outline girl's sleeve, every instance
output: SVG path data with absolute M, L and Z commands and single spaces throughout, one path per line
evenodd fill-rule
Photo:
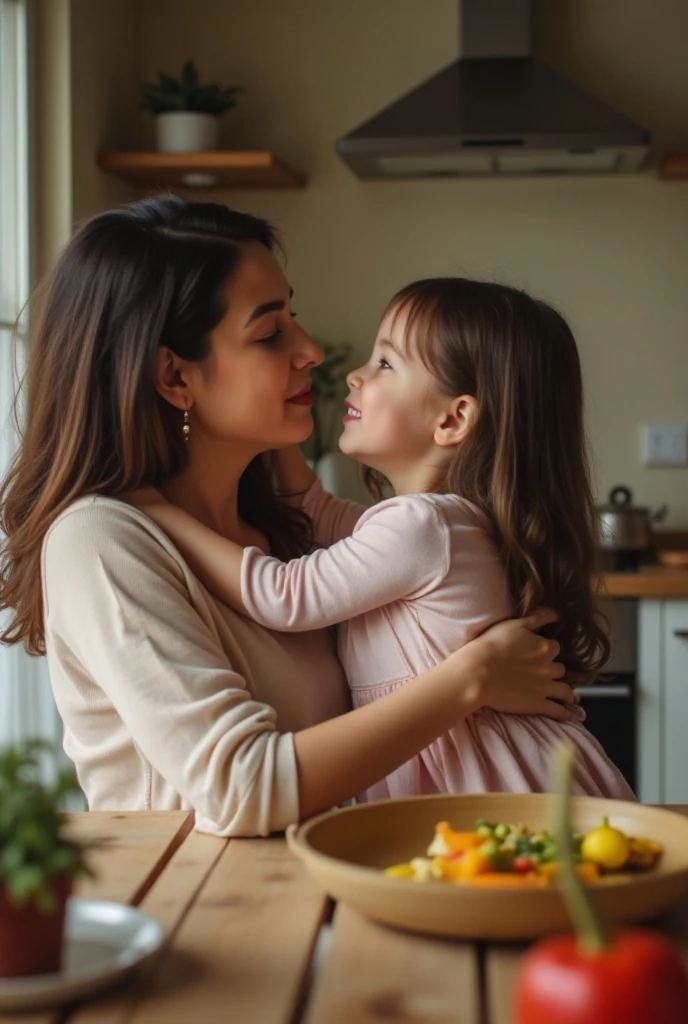
M 59 707 L 69 709 L 71 732 L 77 726 L 85 743 L 98 744 L 98 707 L 88 707 L 92 687 L 81 687 L 90 678 L 102 692 L 102 701 L 113 705 L 144 760 L 155 768 L 195 812 L 197 828 L 226 836 L 265 835 L 299 819 L 299 801 L 297 771 L 292 733 L 279 733 L 274 709 L 252 698 L 243 676 L 231 666 L 214 629 L 210 612 L 206 620 L 191 603 L 184 570 L 165 547 L 166 538 L 156 539 L 132 513 L 94 504 L 70 512 L 53 527 L 44 547 L 43 579 L 49 657 L 59 664 L 60 671 L 52 676 Z
M 367 507 L 354 502 L 337 498 L 325 490 L 317 479 L 304 496 L 302 508 L 312 520 L 314 529 L 314 536 L 317 546 L 325 548 L 352 534 L 356 525 L 362 516 L 368 511 Z
M 288 563 L 265 555 L 256 548 L 245 548 L 241 571 L 242 598 L 250 617 L 268 628 L 285 631 L 302 631 L 329 626 L 401 599 L 411 599 L 431 590 L 443 580 L 449 569 L 449 531 L 438 509 L 422 496 L 407 496 L 389 500 L 368 511 L 352 536 Z

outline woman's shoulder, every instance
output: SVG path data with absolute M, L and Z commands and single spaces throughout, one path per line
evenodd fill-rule
M 96 494 L 83 497 L 71 503 L 58 515 L 47 531 L 43 546 L 44 562 L 56 560 L 63 565 L 71 560 L 74 566 L 95 561 L 103 564 L 113 560 L 118 561 L 125 558 L 143 571 L 147 567 L 175 562 L 184 567 L 183 559 L 166 534 L 141 511 L 121 500 Z

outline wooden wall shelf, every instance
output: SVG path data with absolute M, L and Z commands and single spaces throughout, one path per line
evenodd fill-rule
M 660 178 L 667 180 L 675 180 L 688 178 L 688 151 L 670 153 L 663 159 L 659 166 L 658 173 Z
M 273 189 L 304 188 L 304 178 L 269 151 L 214 151 L 194 153 L 129 152 L 109 152 L 98 154 L 97 165 L 104 171 L 130 183 L 143 187 L 164 188 L 258 189 L 269 188 Z

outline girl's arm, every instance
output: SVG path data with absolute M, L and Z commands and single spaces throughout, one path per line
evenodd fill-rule
M 127 496 L 127 501 L 148 515 L 172 540 L 196 575 L 210 591 L 242 614 L 247 614 L 241 591 L 241 570 L 244 553 L 244 548 L 222 536 L 203 524 L 193 516 L 169 502 L 156 490 L 147 487 Z
M 268 628 L 286 631 L 305 631 L 323 628 L 420 592 L 441 580 L 448 568 L 449 532 L 436 508 L 425 499 L 415 496 L 389 500 L 370 512 L 368 520 L 354 535 L 326 548 L 286 563 L 265 555 L 254 547 L 244 549 L 223 538 L 180 509 L 160 499 L 155 501 L 138 496 L 135 503 L 170 536 L 198 577 L 213 592 L 232 607 Z
M 276 488 L 281 497 L 295 507 L 302 507 L 305 495 L 317 480 L 317 476 L 310 467 L 300 448 L 295 445 L 275 451 L 275 476 Z
M 267 628 L 288 631 L 303 631 L 330 626 L 399 600 L 419 596 L 441 582 L 450 567 L 450 536 L 445 520 L 435 505 L 424 496 L 412 495 L 390 499 L 370 510 L 354 534 L 332 545 L 286 563 L 266 556 L 255 548 L 245 548 L 241 570 L 241 593 L 243 606 L 250 617 Z
M 275 452 L 275 472 L 277 489 L 285 500 L 306 512 L 313 523 L 315 540 L 318 546 L 327 547 L 352 534 L 357 522 L 367 509 L 358 503 L 336 497 L 324 490 L 317 476 L 310 467 L 298 445 Z

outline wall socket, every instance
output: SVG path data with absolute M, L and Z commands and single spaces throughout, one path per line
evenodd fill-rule
M 688 465 L 688 425 L 676 424 L 643 424 L 641 433 L 642 443 L 642 461 L 645 466 L 658 467 L 675 467 Z

